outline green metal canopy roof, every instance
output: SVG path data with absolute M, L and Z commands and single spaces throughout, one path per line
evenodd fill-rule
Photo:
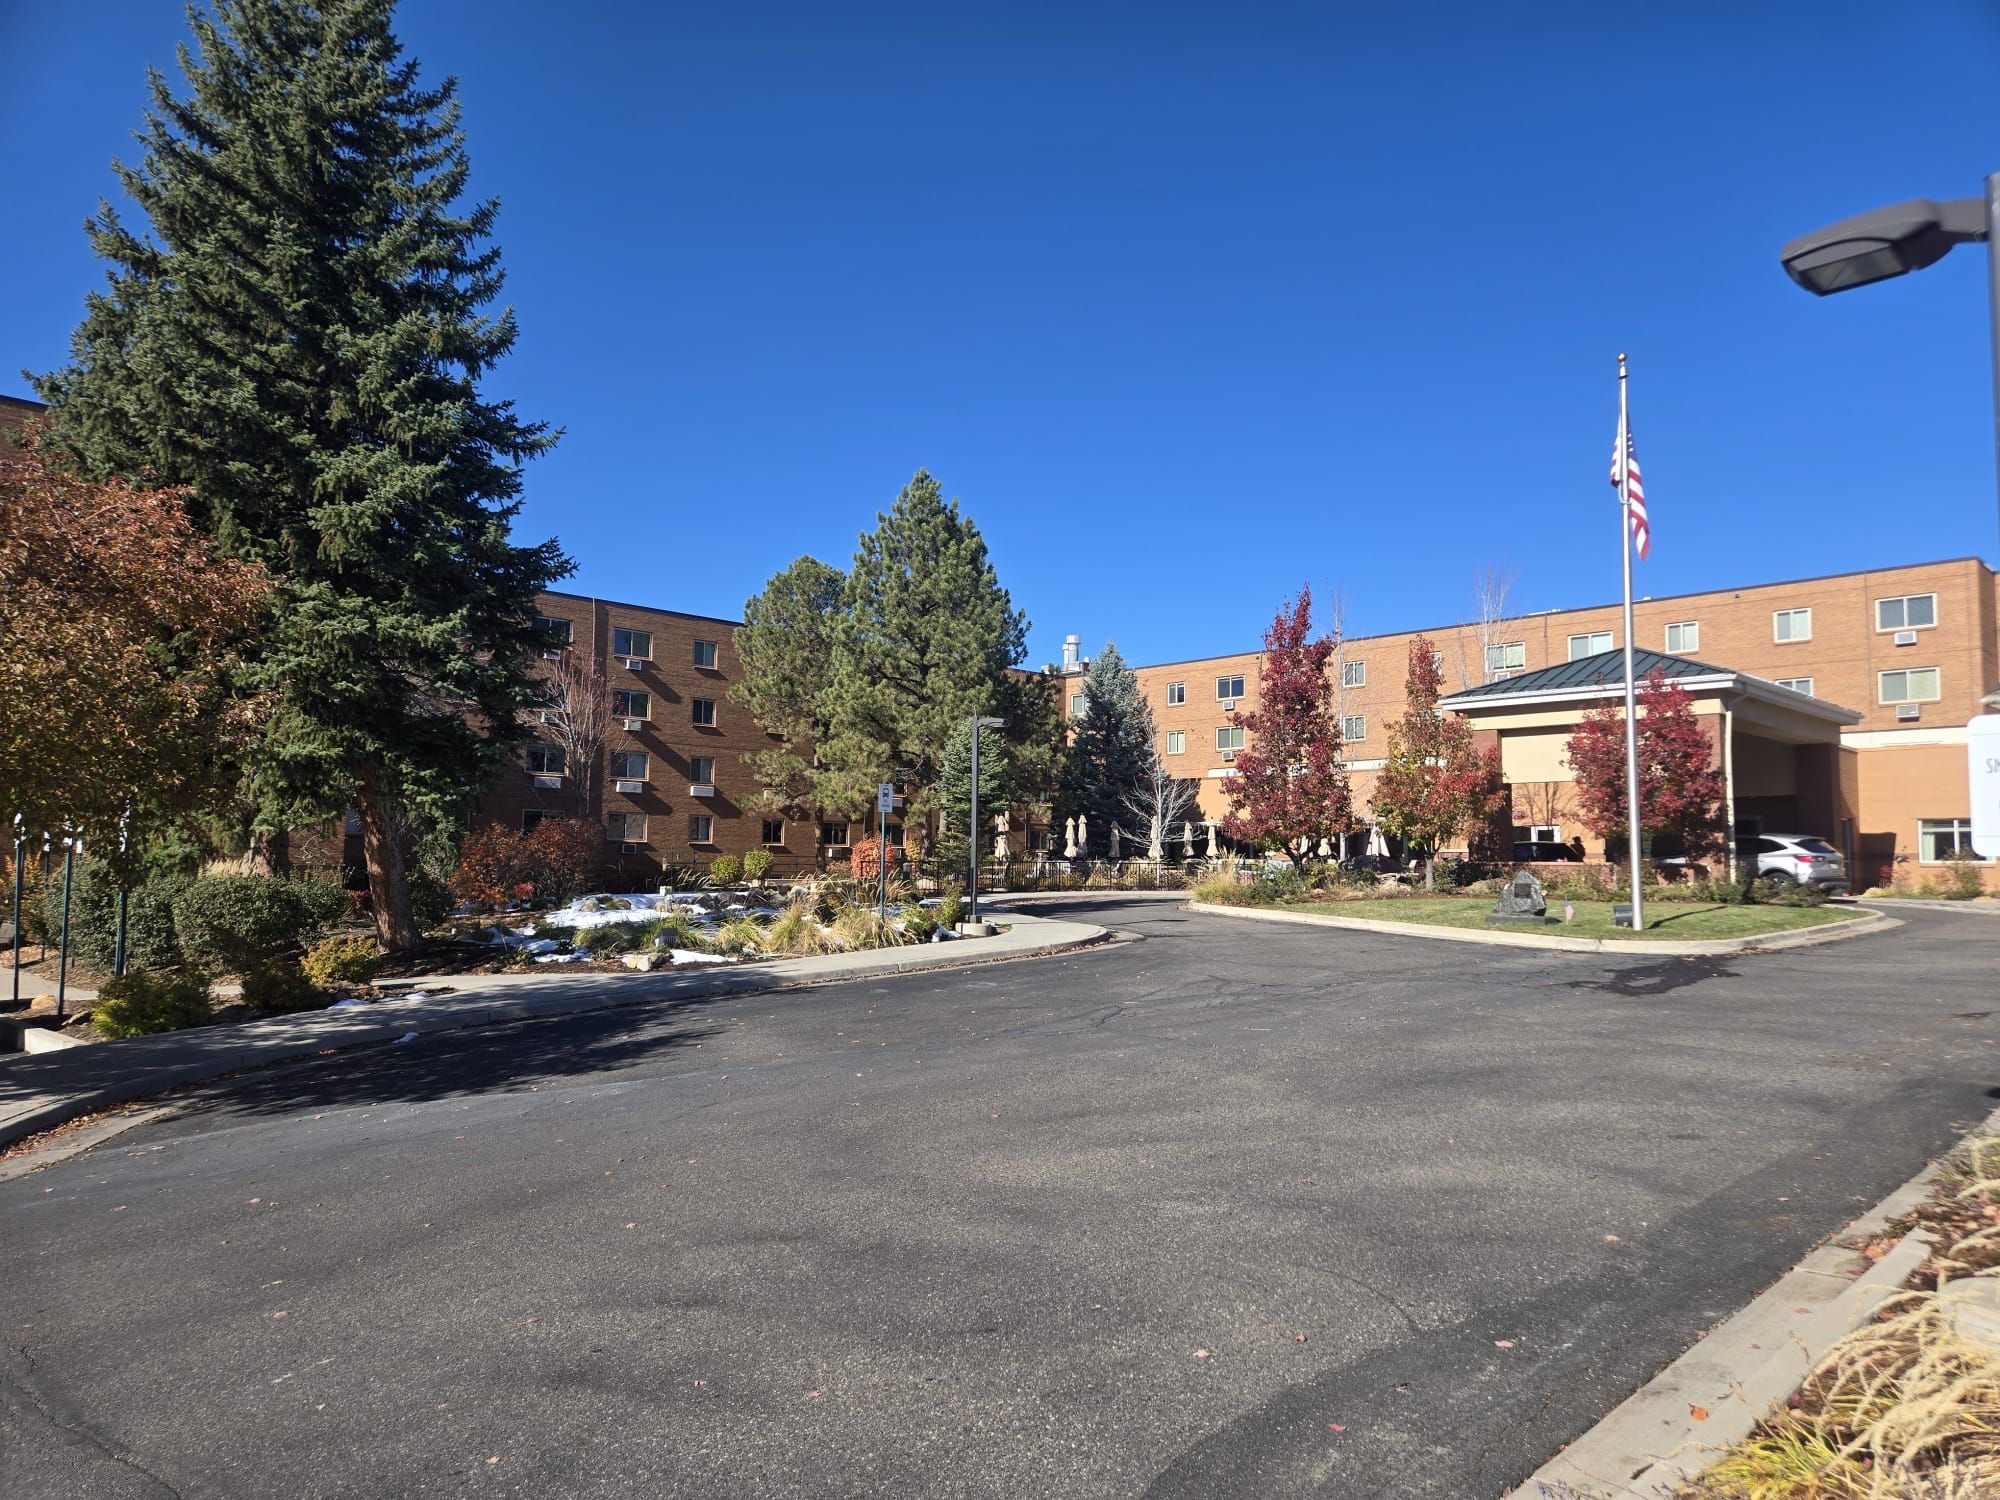
M 1624 654 L 1622 648 L 1602 652 L 1475 687 L 1450 695 L 1455 700 L 1487 700 L 1522 693 L 1536 693 L 1619 685 L 1624 681 Z M 1668 678 L 1727 677 L 1737 675 L 1730 669 L 1642 648 L 1633 649 L 1635 680 L 1643 681 L 1657 670 Z

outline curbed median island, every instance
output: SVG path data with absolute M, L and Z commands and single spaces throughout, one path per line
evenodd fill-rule
M 1570 921 L 1559 919 L 1560 903 L 1551 903 L 1547 935 L 1626 940 L 1660 937 L 1692 940 L 1760 936 L 1850 920 L 1862 914 L 1855 910 L 1831 906 L 1817 907 L 1748 906 L 1713 903 L 1657 903 L 1647 908 L 1648 927 L 1642 932 L 1613 924 L 1613 905 L 1608 902 L 1573 903 Z M 1367 918 L 1371 920 L 1485 930 L 1494 904 L 1491 899 L 1447 896 L 1412 896 L 1396 899 L 1301 903 L 1284 909 L 1317 914 Z

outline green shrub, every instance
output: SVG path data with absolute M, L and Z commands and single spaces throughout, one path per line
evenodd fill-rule
M 936 909 L 938 926 L 954 931 L 965 918 L 964 902 L 956 890 L 944 895 Z
M 424 868 L 412 868 L 407 877 L 413 918 L 419 930 L 427 933 L 444 924 L 455 904 L 450 886 L 442 879 Z M 342 918 L 337 916 L 326 923 L 331 926 Z
M 366 984 L 372 980 L 382 962 L 373 939 L 358 935 L 335 935 L 322 940 L 308 951 L 301 964 L 304 973 L 315 985 L 327 987 L 345 983 Z
M 309 895 L 298 882 L 261 876 L 226 876 L 195 879 L 179 892 L 172 904 L 174 926 L 185 961 L 198 970 L 241 974 L 295 954 L 316 928 Z
M 347 920 L 348 904 L 345 891 L 340 883 L 326 878 L 311 876 L 292 876 L 287 882 L 292 886 L 309 932 L 324 932 L 339 926 Z M 419 872 L 413 869 L 410 873 L 411 892 L 414 898 Z
M 761 881 L 768 876 L 774 864 L 774 858 L 770 851 L 762 848 L 749 850 L 742 858 L 742 874 L 749 881 Z
M 110 1040 L 172 1031 L 205 1024 L 212 1016 L 207 984 L 198 977 L 184 974 L 171 975 L 131 969 L 125 976 L 108 980 L 101 989 L 92 1013 L 92 1023 L 100 1035 Z
M 1250 906 L 1276 905 L 1283 899 L 1284 889 L 1278 881 L 1258 879 L 1242 883 L 1229 875 L 1209 879 L 1196 886 L 1192 894 L 1196 901 L 1227 905 Z
M 912 904 L 903 908 L 900 914 L 904 932 L 913 942 L 928 942 L 941 925 L 932 909 L 916 904 Z
M 743 872 L 743 861 L 735 855 L 723 854 L 715 857 L 710 863 L 709 872 L 712 883 L 719 887 L 733 886 L 741 879 Z
M 574 939 L 574 947 L 580 951 L 585 950 L 596 957 L 609 957 L 628 952 L 636 951 L 646 944 L 651 933 L 658 923 L 609 923 L 579 932 Z
M 316 1007 L 324 1004 L 324 998 L 295 959 L 266 959 L 240 974 L 244 1004 L 257 1014 L 275 1014 Z
M 676 947 L 698 951 L 704 947 L 704 938 L 700 926 L 689 912 L 677 906 L 672 906 L 665 909 L 657 918 L 640 929 L 644 941 L 654 948 Z
M 1966 900 L 1978 898 L 1984 894 L 1984 883 L 1980 864 L 1964 849 L 1956 849 L 1948 856 L 1941 884 L 1941 895 L 1947 900 Z
M 96 860 L 81 859 L 76 862 L 71 891 L 69 940 L 72 956 L 95 971 L 109 975 L 115 968 L 117 913 L 117 883 L 109 867 Z M 189 882 L 187 876 L 163 876 L 135 887 L 127 897 L 127 970 L 178 968 L 183 955 L 173 929 L 172 901 Z M 59 866 L 41 894 L 42 917 L 52 945 L 60 939 L 62 880 Z M 23 927 L 33 928 L 24 892 Z

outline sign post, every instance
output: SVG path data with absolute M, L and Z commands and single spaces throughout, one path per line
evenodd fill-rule
M 1974 852 L 1982 858 L 2000 858 L 2000 713 L 1977 715 L 1968 723 L 1968 766 L 1971 798 L 1971 841 Z
M 878 784 L 877 818 L 878 826 L 878 922 L 885 933 L 886 929 L 887 851 L 887 822 L 893 806 L 895 791 L 893 783 L 885 782 Z

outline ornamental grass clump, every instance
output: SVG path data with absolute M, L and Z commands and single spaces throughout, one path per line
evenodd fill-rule
M 764 936 L 764 945 L 767 952 L 791 956 L 809 956 L 837 951 L 836 941 L 820 924 L 811 904 L 801 901 L 792 904 L 773 922 Z
M 739 914 L 722 923 L 709 941 L 710 949 L 720 955 L 747 956 L 760 952 L 767 933 L 762 924 L 748 914 Z

